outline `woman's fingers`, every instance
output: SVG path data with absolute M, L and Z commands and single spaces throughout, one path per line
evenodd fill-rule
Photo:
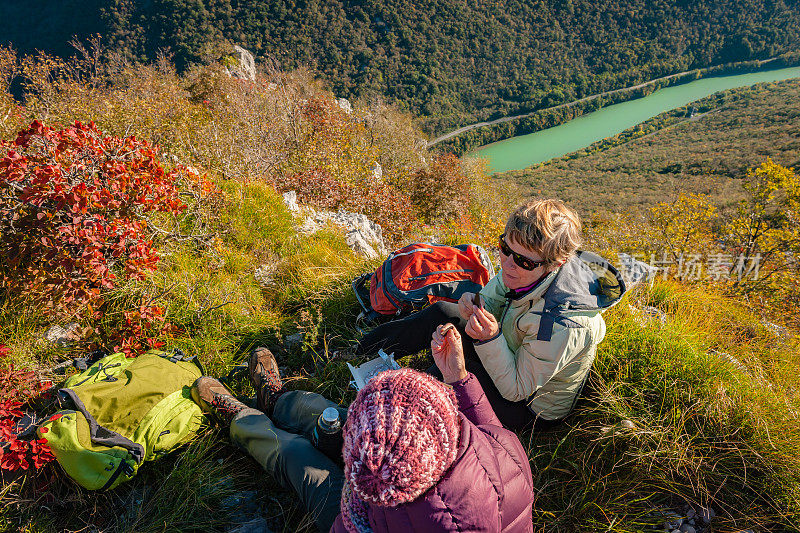
M 474 314 L 469 320 L 465 328 L 465 332 L 472 338 L 478 338 L 480 331 L 480 327 Z
M 483 309 L 481 309 L 473 313 L 476 319 L 483 329 L 489 331 L 493 331 L 497 325 L 497 321 L 495 317 L 490 313 Z
M 475 294 L 467 292 L 469 293 L 464 293 L 458 301 L 459 313 L 465 320 L 469 319 L 472 313 L 472 300 Z
M 487 317 L 488 313 L 482 309 L 475 307 L 475 312 L 474 310 L 473 316 L 476 320 L 477 323 L 483 330 L 491 325 L 490 319 Z

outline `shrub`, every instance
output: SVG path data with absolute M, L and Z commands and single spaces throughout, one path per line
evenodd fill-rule
M 17 439 L 17 426 L 25 414 L 22 409 L 25 404 L 39 395 L 42 390 L 41 383 L 36 380 L 33 372 L 18 371 L 12 363 L 6 366 L 0 366 L 0 470 L 26 470 L 32 466 L 37 469 L 55 459 L 44 439 L 36 439 L 29 441 Z M 0 344 L 0 358 L 5 357 L 8 351 L 6 346 Z
M 149 144 L 134 137 L 120 138 L 104 135 L 93 124 L 85 125 L 78 122 L 62 130 L 51 129 L 36 120 L 13 141 L 0 143 L 5 155 L 0 163 L 0 286 L 9 295 L 42 305 L 59 316 L 98 316 L 98 308 L 103 302 L 103 292 L 116 288 L 119 280 L 140 280 L 156 267 L 159 257 L 148 235 L 145 214 L 154 211 L 177 214 L 186 209 L 176 184 L 176 171 L 167 172 L 156 158 L 156 150 Z M 159 310 L 145 305 L 139 309 L 139 316 L 159 315 Z
M 461 167 L 460 161 L 454 154 L 446 153 L 435 157 L 428 167 L 418 170 L 411 178 L 408 185 L 410 197 L 413 205 L 423 220 L 427 222 L 431 222 L 441 219 L 453 219 L 469 210 L 470 182 Z

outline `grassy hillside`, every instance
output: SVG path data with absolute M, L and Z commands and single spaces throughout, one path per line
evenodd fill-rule
M 35 118 L 61 128 L 75 120 L 94 119 L 108 136 L 134 136 L 159 143 L 154 158 L 174 183 L 185 209 L 172 213 L 135 211 L 160 259 L 141 279 L 126 274 L 125 259 L 109 258 L 117 280 L 100 288 L 90 275 L 81 281 L 99 292 L 68 303 L 57 292 L 37 293 L 49 281 L 5 260 L 0 265 L 0 379 L 13 367 L 37 371 L 24 379 L 64 380 L 49 368 L 95 347 L 143 350 L 149 341 L 199 357 L 209 374 L 221 376 L 245 360 L 251 347 L 264 344 L 274 350 L 290 388 L 317 391 L 345 405 L 354 397 L 345 362 L 333 357 L 333 351 L 360 338 L 350 280 L 380 263 L 351 253 L 340 228 L 331 226 L 311 235 L 298 230 L 300 221 L 284 205 L 280 192 L 295 187 L 303 203 L 319 208 L 360 210 L 381 222 L 395 245 L 432 234 L 443 242 L 495 242 L 509 207 L 480 175 L 480 168 L 421 149 L 411 117 L 386 106 L 358 107 L 349 115 L 335 105 L 332 94 L 305 71 L 281 72 L 252 85 L 230 80 L 213 64 L 179 76 L 169 64 L 127 65 L 100 62 L 100 70 L 50 61 L 22 63 L 28 73 L 40 73 L 28 86 L 23 108 L 3 94 L 3 139 L 12 139 Z M 793 531 L 800 520 L 800 360 L 795 332 L 771 329 L 746 299 L 724 297 L 725 284 L 689 284 L 660 280 L 638 287 L 605 316 L 608 327 L 584 398 L 569 421 L 552 430 L 519 434 L 530 458 L 535 484 L 534 529 L 538 531 L 643 531 L 663 528 L 666 518 L 710 506 L 716 513 L 712 530 Z M 310 531 L 314 528 L 291 492 L 281 488 L 229 441 L 226 433 L 209 426 L 193 443 L 141 468 L 137 477 L 111 491 L 94 493 L 77 488 L 54 463 L 26 470 L 0 469 L 0 531 L 224 531 L 244 518 L 264 517 L 273 531 Z M 0 253 L 7 254 L 22 224 L 62 214 L 59 205 L 15 203 L 9 175 L 0 174 L 0 210 L 14 209 L 22 215 L 0 227 Z M 77 339 L 60 347 L 44 340 L 50 326 L 78 322 Z M 42 253 L 28 258 L 33 266 L 51 250 L 63 251 L 61 242 L 22 239 L 26 246 L 43 246 Z M 620 248 L 614 234 L 591 235 L 590 248 Z M 431 361 L 425 352 L 400 360 L 401 364 L 424 369 Z M 19 161 L 3 145 L 3 170 Z M 64 275 L 61 262 L 45 265 L 51 276 Z M 369 169 L 378 160 L 385 176 L 377 182 Z M 8 274 L 31 275 L 32 284 L 22 286 Z M 39 399 L 31 404 L 47 415 L 55 408 Z M 233 387 L 244 398 L 254 393 L 245 382 Z M 0 52 L 0 66 L 18 64 Z M 295 333 L 303 333 L 301 342 L 286 342 Z M 143 306 L 156 316 L 143 317 Z M 56 164 L 45 158 L 42 169 Z
M 742 197 L 741 180 L 753 162 L 770 158 L 787 167 L 797 166 L 800 161 L 800 80 L 787 81 L 722 92 L 675 110 L 666 112 L 617 136 L 598 142 L 586 149 L 529 169 L 498 174 L 499 179 L 519 185 L 518 194 L 556 196 L 581 208 L 584 213 L 638 210 L 675 197 L 680 192 L 708 193 L 717 204 L 732 203 Z M 688 107 L 697 108 L 696 116 L 687 118 Z
M 421 115 L 427 132 L 439 133 L 473 122 L 546 107 L 685 70 L 738 61 L 763 59 L 795 50 L 800 39 L 800 13 L 793 2 L 754 0 L 743 2 L 678 2 L 670 0 L 596 3 L 585 0 L 535 2 L 531 0 L 497 3 L 439 0 L 422 4 L 403 0 L 384 2 L 286 2 L 183 1 L 124 2 L 95 0 L 78 6 L 75 2 L 10 3 L 3 12 L 15 22 L 3 36 L 26 54 L 37 49 L 69 55 L 68 34 L 86 37 L 98 32 L 114 50 L 138 59 L 154 59 L 159 50 L 169 50 L 181 67 L 221 52 L 209 42 L 231 41 L 252 50 L 263 60 L 271 57 L 286 69 L 308 64 L 319 69 L 339 96 L 383 95 Z

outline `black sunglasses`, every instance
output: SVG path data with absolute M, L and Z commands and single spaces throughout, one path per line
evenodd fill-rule
M 515 252 L 509 247 L 504 238 L 505 237 L 505 233 L 499 237 L 499 248 L 502 254 L 506 256 L 511 256 L 516 265 L 525 270 L 533 271 L 540 266 L 547 264 L 547 261 L 535 261 Z

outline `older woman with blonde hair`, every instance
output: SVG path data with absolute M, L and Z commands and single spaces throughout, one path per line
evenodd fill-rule
M 452 323 L 458 328 L 469 371 L 477 377 L 500 421 L 509 429 L 522 429 L 536 423 L 540 426 L 550 425 L 566 417 L 573 409 L 587 380 L 597 349 L 605 334 L 605 325 L 601 312 L 618 302 L 626 290 L 624 282 L 614 267 L 596 254 L 577 250 L 582 242 L 582 227 L 577 213 L 557 199 L 533 199 L 519 206 L 508 218 L 504 232 L 498 239 L 501 269 L 480 292 L 479 296 L 466 292 L 457 305 L 440 302 L 408 317 L 379 326 L 364 337 L 356 350 L 357 354 L 374 353 L 379 347 L 401 356 L 421 351 L 431 341 L 442 342 L 441 324 Z

